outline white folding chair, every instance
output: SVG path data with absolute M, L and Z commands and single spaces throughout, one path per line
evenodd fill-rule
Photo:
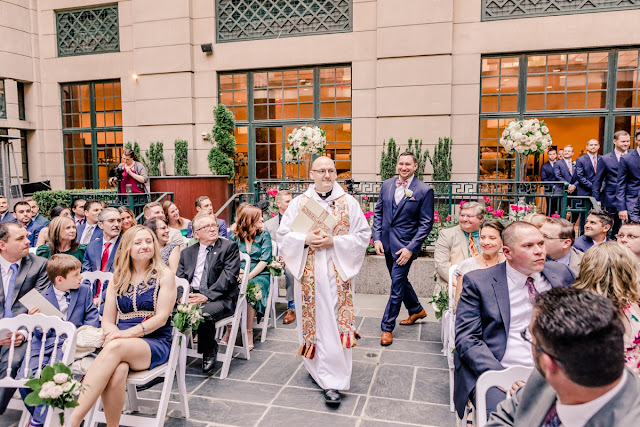
M 64 352 L 60 361 L 66 365 L 72 364 L 75 354 L 76 328 L 73 324 L 54 316 L 46 316 L 39 313 L 32 315 L 22 314 L 12 318 L 6 318 L 0 319 L 0 330 L 5 330 L 12 333 L 12 343 L 15 339 L 15 332 L 21 329 L 27 340 L 21 345 L 26 347 L 23 368 L 27 367 L 32 354 L 38 354 L 38 370 L 32 374 L 36 378 L 41 374 L 45 353 L 45 345 L 47 336 L 50 331 L 54 333 L 54 342 L 53 351 L 47 365 L 52 366 L 56 361 L 61 336 L 66 336 L 64 347 Z M 14 355 L 14 349 L 13 344 L 9 350 L 6 376 L 0 380 L 0 388 L 20 388 L 25 386 L 30 374 L 29 369 L 23 369 L 23 375 L 14 379 L 10 376 Z M 7 408 L 23 411 L 19 426 L 27 426 L 31 416 L 20 398 L 12 398 Z M 44 426 L 55 426 L 60 424 L 57 416 L 53 416 L 53 410 L 48 410 Z M 42 334 L 41 345 L 39 349 L 32 349 L 33 334 L 35 330 L 40 330 Z
M 100 286 L 98 297 L 98 309 L 101 306 L 103 297 L 103 292 L 107 282 L 111 283 L 113 279 L 113 273 L 109 272 L 95 271 L 86 271 L 81 273 L 82 275 L 82 280 L 85 281 L 85 280 L 90 282 L 92 286 L 97 281 L 99 281 L 99 288 Z
M 164 425 L 167 412 L 174 409 L 179 410 L 185 419 L 189 419 L 189 408 L 185 378 L 186 364 L 186 350 L 187 338 L 174 327 L 172 337 L 172 344 L 168 362 L 149 370 L 134 372 L 130 372 L 127 378 L 126 385 L 129 408 L 133 411 L 138 411 L 140 407 L 145 407 L 157 409 L 155 417 L 151 418 L 146 416 L 131 414 L 121 414 L 120 425 L 131 426 L 145 426 L 160 427 Z M 164 377 L 163 386 L 160 399 L 142 398 L 138 396 L 136 386 L 145 384 L 158 377 Z M 99 398 L 88 416 L 88 420 L 84 426 L 93 427 L 100 423 L 106 423 L 101 398 Z M 181 302 L 185 304 L 188 300 L 189 288 L 188 280 L 175 277 L 176 285 L 181 288 L 183 292 Z M 178 402 L 170 400 L 174 377 L 177 377 L 179 400 Z
M 447 360 L 449 371 L 450 401 L 450 411 L 455 412 L 453 397 L 454 381 L 454 364 L 452 351 L 455 346 L 455 293 L 453 285 L 454 280 L 456 279 L 454 274 L 457 267 L 457 265 L 452 265 L 449 270 L 448 291 L 448 300 L 449 302 L 447 310 L 442 314 L 442 331 L 443 353 Z
M 272 286 L 271 290 L 274 291 L 272 302 L 272 309 L 274 314 L 276 313 L 275 308 L 275 303 L 282 303 L 287 304 L 288 302 L 286 296 L 280 296 L 279 291 L 280 290 L 279 286 L 280 280 L 283 276 L 279 277 L 271 278 L 276 280 L 272 281 Z M 272 253 L 278 255 L 277 243 L 272 239 Z M 273 290 L 275 285 L 275 291 Z
M 476 385 L 476 404 L 474 427 L 483 427 L 487 424 L 486 403 L 486 394 L 489 389 L 493 387 L 499 387 L 508 393 L 512 386 L 517 381 L 526 381 L 533 369 L 532 367 L 518 366 L 513 366 L 506 369 L 497 371 L 485 371 L 478 379 Z

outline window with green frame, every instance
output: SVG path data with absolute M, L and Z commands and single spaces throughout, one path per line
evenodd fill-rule
M 82 188 L 107 188 L 109 171 L 119 164 L 123 147 L 121 85 L 119 80 L 61 84 L 63 138 L 66 185 L 67 189 Z
M 118 4 L 104 6 L 69 10 L 59 11 L 56 14 L 58 57 L 67 56 L 114 52 L 119 52 L 119 37 Z
M 4 79 L 0 79 L 0 119 L 8 118 L 7 117 L 6 103 L 5 92 L 5 88 Z
M 318 126 L 326 131 L 327 143 L 327 155 L 335 160 L 339 179 L 350 178 L 351 171 L 351 65 L 337 65 L 291 69 L 220 73 L 218 77 L 219 101 L 233 111 L 236 119 L 236 151 L 235 166 L 237 191 L 252 190 L 248 184 L 263 179 L 299 179 L 309 177 L 304 165 L 285 163 L 285 150 L 287 146 L 287 137 L 295 128 L 305 125 Z
M 25 84 L 22 82 L 17 82 L 18 107 L 19 119 L 20 120 L 25 120 L 26 118 L 25 105 Z
M 601 142 L 601 153 L 611 152 L 614 131 L 625 130 L 632 134 L 639 125 L 640 113 L 639 91 L 640 53 L 639 48 L 610 48 L 576 51 L 494 55 L 482 57 L 479 138 L 479 180 L 517 180 L 515 157 L 506 153 L 499 143 L 500 136 L 508 123 L 514 119 L 537 118 L 546 122 L 553 138 L 553 146 L 559 148 L 571 144 L 574 148 L 574 160 L 585 151 L 587 140 L 594 138 Z M 529 157 L 527 177 L 533 179 L 539 176 L 540 167 L 546 159 L 544 155 L 538 158 Z

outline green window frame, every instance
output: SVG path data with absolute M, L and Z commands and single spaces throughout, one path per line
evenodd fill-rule
M 57 42 L 59 57 L 102 53 L 119 52 L 119 35 L 118 4 L 104 6 L 67 10 L 56 12 Z
M 25 130 L 21 130 L 20 133 L 21 155 L 21 164 L 22 176 L 23 182 L 30 182 L 29 171 L 28 146 L 28 132 Z
M 6 101 L 5 92 L 5 86 L 4 79 L 0 79 L 0 119 L 6 119 L 7 117 Z
M 19 116 L 19 120 L 26 120 L 25 103 L 25 84 L 22 82 L 17 82 L 18 109 Z

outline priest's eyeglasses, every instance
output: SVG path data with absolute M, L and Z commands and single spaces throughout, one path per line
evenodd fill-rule
M 337 173 L 336 169 L 320 169 L 316 170 L 311 170 L 314 172 L 323 175 L 327 174 L 332 175 Z
M 541 347 L 533 342 L 530 332 L 528 328 L 527 328 L 523 330 L 520 334 L 523 340 L 527 342 L 537 349 L 541 353 L 545 354 L 556 361 L 561 364 L 564 364 L 565 362 L 557 357 L 552 355 Z

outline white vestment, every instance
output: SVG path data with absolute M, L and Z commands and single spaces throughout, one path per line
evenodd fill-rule
M 351 195 L 346 195 L 349 212 L 349 235 L 335 236 L 333 248 L 315 250 L 316 349 L 313 359 L 303 358 L 305 367 L 319 386 L 325 389 L 349 390 L 352 367 L 352 358 L 351 349 L 342 348 L 337 319 L 337 287 L 334 268 L 344 281 L 352 280 L 359 271 L 363 263 L 365 252 L 370 240 L 371 230 L 357 201 Z M 291 231 L 290 225 L 298 213 L 301 197 L 299 196 L 292 200 L 281 221 L 277 234 L 277 241 L 280 254 L 284 259 L 287 268 L 295 279 L 295 301 L 299 340 L 302 346 L 302 298 L 301 283 L 308 252 L 305 244 L 306 234 Z M 341 186 L 335 182 L 332 192 L 326 200 L 322 200 L 316 192 L 313 185 L 305 192 L 306 196 L 314 198 L 325 210 L 329 211 L 333 201 L 345 194 Z

